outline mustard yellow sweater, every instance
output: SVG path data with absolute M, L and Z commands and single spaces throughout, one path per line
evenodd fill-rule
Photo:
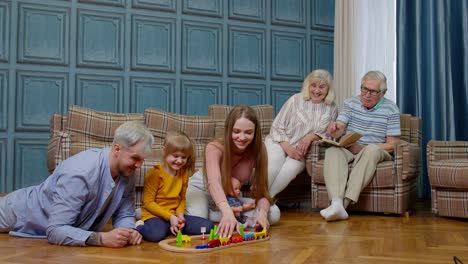
M 179 170 L 175 176 L 172 176 L 166 172 L 161 164 L 156 164 L 145 176 L 143 195 L 142 218 L 143 221 L 154 217 L 158 217 L 167 221 L 169 220 L 172 214 L 176 215 L 185 211 L 185 196 L 188 184 L 188 177 L 189 179 L 188 171 L 184 169 Z

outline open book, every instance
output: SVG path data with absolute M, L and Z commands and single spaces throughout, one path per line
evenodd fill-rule
M 323 137 L 319 135 L 317 136 L 320 136 L 322 141 L 328 144 L 330 144 L 339 147 L 345 147 L 353 143 L 354 143 L 362 137 L 362 135 L 356 132 L 351 132 L 346 134 L 339 139 L 339 141 L 331 140 Z

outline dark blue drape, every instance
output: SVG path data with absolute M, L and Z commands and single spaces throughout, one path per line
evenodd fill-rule
M 430 198 L 430 188 L 425 159 L 427 142 L 432 139 L 441 140 L 468 140 L 468 0 L 397 0 L 397 102 L 402 113 L 411 113 L 422 118 L 423 172 L 420 177 L 419 192 L 421 197 Z

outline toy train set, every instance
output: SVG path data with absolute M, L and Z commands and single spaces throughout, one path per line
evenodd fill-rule
M 253 243 L 262 242 L 270 239 L 270 235 L 266 228 L 256 229 L 253 231 L 244 231 L 243 225 L 240 225 L 240 229 L 239 233 L 234 234 L 229 238 L 220 238 L 216 233 L 217 225 L 211 230 L 208 236 L 204 234 L 205 230 L 202 228 L 201 232 L 203 235 L 194 236 L 182 235 L 179 230 L 176 238 L 167 239 L 158 243 L 160 247 L 166 250 L 176 252 L 206 252 L 225 248 Z

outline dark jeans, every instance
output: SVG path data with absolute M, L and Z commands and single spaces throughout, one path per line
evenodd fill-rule
M 136 228 L 140 233 L 145 241 L 158 242 L 162 240 L 167 236 L 171 234 L 169 221 L 168 221 L 155 217 L 145 221 L 143 226 L 142 224 Z M 209 234 L 214 225 L 212 221 L 196 216 L 184 215 L 186 221 L 183 229 L 181 230 L 183 234 L 192 235 L 197 235 L 201 234 L 201 227 L 206 227 L 206 231 L 205 234 Z

